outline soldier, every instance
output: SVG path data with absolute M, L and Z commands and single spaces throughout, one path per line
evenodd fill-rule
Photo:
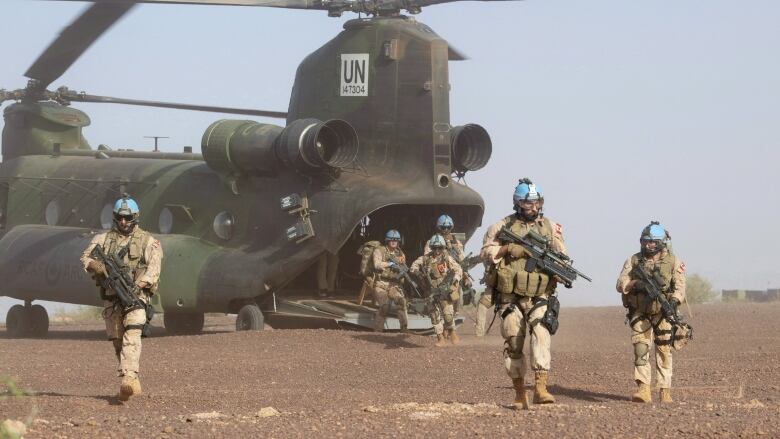
M 462 275 L 462 270 L 459 263 L 449 254 L 445 251 L 446 245 L 445 238 L 437 234 L 432 237 L 426 245 L 431 251 L 415 260 L 409 271 L 419 274 L 427 280 L 427 284 L 432 290 L 442 286 L 442 282 L 449 282 L 445 296 L 439 294 L 434 297 L 429 297 L 430 303 L 429 307 L 431 322 L 437 337 L 436 347 L 445 347 L 445 330 L 449 340 L 454 344 L 459 344 L 459 338 L 455 330 L 455 309 L 454 304 L 459 300 L 459 285 Z M 429 296 L 434 292 L 428 291 Z
M 397 230 L 390 229 L 385 236 L 385 245 L 377 247 L 372 254 L 373 264 L 376 276 L 373 287 L 375 304 L 378 308 L 375 317 L 375 331 L 380 332 L 384 331 L 385 320 L 390 308 L 390 302 L 394 301 L 398 309 L 398 316 L 401 332 L 408 332 L 407 302 L 399 279 L 396 274 L 406 262 L 405 255 L 400 247 L 401 235 Z
M 450 216 L 443 214 L 437 220 L 437 226 L 436 226 L 438 233 L 444 240 L 446 244 L 446 251 L 458 262 L 462 262 L 465 256 L 463 244 L 451 233 L 454 227 L 454 222 Z M 428 254 L 431 250 L 429 241 L 427 241 L 424 250 L 424 254 Z
M 561 227 L 544 216 L 542 212 L 544 199 L 539 188 L 525 177 L 517 185 L 513 198 L 515 213 L 493 224 L 485 234 L 481 255 L 484 261 L 490 264 L 486 278 L 487 288 L 498 296 L 502 321 L 501 332 L 505 340 L 505 369 L 512 381 L 516 394 L 514 403 L 516 408 L 528 408 L 528 398 L 524 386 L 525 365 L 523 347 L 527 325 L 530 334 L 531 366 L 535 374 L 535 384 L 534 403 L 541 404 L 553 403 L 555 399 L 547 390 L 548 372 L 550 368 L 550 335 L 548 329 L 539 322 L 547 311 L 547 299 L 555 290 L 557 280 L 538 270 L 531 272 L 525 271 L 526 255 L 524 248 L 518 244 L 501 242 L 496 237 L 504 226 L 522 237 L 532 230 L 549 239 L 553 250 L 565 253 Z
M 148 304 L 156 291 L 160 273 L 163 254 L 160 242 L 138 226 L 139 208 L 136 202 L 125 194 L 122 198 L 116 201 L 113 211 L 113 227 L 110 231 L 97 234 L 92 240 L 81 256 L 81 261 L 86 271 L 97 277 L 106 275 L 105 267 L 89 256 L 96 245 L 101 245 L 107 255 L 123 253 L 124 262 L 131 272 L 138 290 L 139 299 Z M 113 343 L 116 356 L 119 362 L 119 376 L 122 378 L 118 398 L 126 402 L 131 396 L 141 394 L 141 386 L 138 375 L 141 350 L 141 333 L 147 318 L 145 309 L 135 309 L 123 315 L 123 308 L 115 292 L 101 290 L 101 296 L 104 300 L 103 316 L 109 341 Z
M 633 402 L 651 402 L 651 367 L 649 363 L 649 356 L 651 340 L 655 343 L 656 377 L 659 393 L 659 398 L 662 403 L 671 403 L 672 355 L 671 348 L 672 324 L 663 317 L 659 300 L 647 300 L 644 282 L 636 279 L 632 270 L 637 266 L 642 268 L 647 272 L 657 272 L 663 280 L 662 292 L 675 309 L 685 298 L 685 279 L 683 262 L 670 252 L 666 245 L 669 235 L 659 223 L 653 222 L 643 229 L 640 238 L 640 252 L 633 255 L 625 261 L 617 282 L 617 291 L 622 295 L 623 303 L 628 309 L 627 315 L 632 334 L 632 342 L 634 350 L 634 378 L 639 390 L 631 396 Z
M 476 311 L 475 334 L 478 337 L 483 337 L 486 333 L 486 323 L 488 314 L 488 310 L 492 309 L 493 297 L 493 291 L 492 287 L 486 286 L 479 299 L 476 304 L 477 309 Z

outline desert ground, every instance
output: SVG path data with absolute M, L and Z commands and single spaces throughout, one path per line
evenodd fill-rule
M 780 304 L 719 304 L 694 306 L 689 322 L 695 327 L 695 340 L 674 356 L 674 404 L 633 404 L 632 349 L 622 307 L 563 308 L 559 333 L 553 337 L 553 360 L 550 382 L 557 404 L 532 407 L 530 411 L 511 410 L 513 391 L 502 365 L 502 343 L 496 322 L 486 338 L 473 337 L 473 311 L 467 309 L 461 345 L 436 349 L 430 336 L 328 330 L 269 330 L 235 333 L 231 316 L 208 317 L 203 336 L 165 336 L 163 328 L 156 328 L 155 336 L 144 340 L 141 375 L 144 393 L 123 404 L 115 398 L 119 383 L 111 344 L 105 340 L 100 323 L 53 325 L 48 339 L 9 339 L 0 331 L 0 377 L 10 377 L 25 396 L 16 396 L 0 383 L 0 422 L 6 419 L 28 422 L 26 438 L 138 437 L 143 438 L 195 437 L 442 437 L 533 435 L 537 437 L 780 437 Z

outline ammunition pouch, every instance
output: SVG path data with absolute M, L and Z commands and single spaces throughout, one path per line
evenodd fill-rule
M 680 323 L 679 325 L 673 326 L 672 332 L 671 343 L 673 349 L 678 351 L 685 347 L 689 341 L 693 339 L 693 328 L 689 324 L 685 323 Z
M 550 335 L 554 335 L 556 333 L 559 326 L 559 321 L 560 303 L 556 295 L 551 295 L 547 300 L 547 309 L 540 323 L 549 331 Z
M 496 274 L 496 290 L 502 293 L 507 294 L 513 293 L 521 296 L 534 297 L 552 293 L 555 287 L 555 282 L 550 276 L 544 273 L 533 270 L 529 271 L 530 265 L 533 265 L 531 260 L 520 258 L 510 262 L 502 261 L 497 265 Z

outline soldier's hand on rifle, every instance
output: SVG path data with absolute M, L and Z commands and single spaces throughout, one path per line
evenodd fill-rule
M 641 292 L 645 292 L 646 290 L 646 283 L 640 280 L 633 280 L 629 283 L 628 288 L 630 291 Z
M 669 300 L 670 305 L 671 304 L 675 311 L 675 313 L 677 309 L 680 304 L 679 298 L 673 297 Z
M 389 266 L 388 266 L 391 270 L 395 272 L 399 272 L 401 271 L 401 267 L 396 263 L 391 261 L 390 263 L 389 261 Z
M 506 253 L 508 253 L 511 257 L 516 259 L 521 257 L 525 254 L 525 250 L 522 246 L 518 244 L 511 243 L 506 246 L 507 248 Z
M 144 281 L 140 281 L 136 283 L 136 286 L 141 290 L 145 289 L 149 287 L 149 283 L 148 283 Z
M 471 287 L 473 283 L 470 276 L 464 276 L 463 283 L 464 287 L 469 288 Z
M 100 262 L 91 259 L 87 266 L 87 271 L 95 275 L 106 276 L 106 269 L 104 265 Z

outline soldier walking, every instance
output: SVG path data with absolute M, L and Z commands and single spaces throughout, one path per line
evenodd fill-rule
M 489 266 L 486 278 L 486 285 L 499 302 L 502 321 L 501 332 L 505 340 L 505 369 L 512 381 L 516 393 L 514 403 L 516 408 L 528 408 L 528 398 L 524 387 L 525 361 L 523 350 L 526 328 L 530 331 L 531 366 L 534 371 L 535 380 L 534 403 L 539 404 L 553 403 L 556 399 L 546 390 L 551 359 L 550 347 L 551 337 L 547 328 L 540 322 L 547 310 L 547 300 L 555 291 L 557 280 L 538 270 L 526 271 L 527 258 L 525 249 L 519 244 L 498 241 L 497 235 L 504 226 L 521 237 L 533 231 L 546 238 L 554 251 L 565 253 L 561 225 L 550 221 L 542 212 L 544 201 L 540 188 L 524 177 L 515 188 L 513 199 L 515 213 L 500 220 L 489 228 L 484 238 L 481 256 Z
M 408 332 L 408 326 L 407 303 L 400 280 L 396 274 L 406 262 L 405 253 L 400 249 L 401 233 L 391 228 L 385 235 L 385 244 L 376 248 L 373 253 L 373 266 L 376 276 L 373 287 L 375 304 L 378 308 L 375 315 L 375 331 L 384 332 L 385 321 L 390 309 L 391 302 L 395 303 L 398 309 L 398 316 L 401 332 Z
M 463 273 L 459 263 L 446 251 L 445 238 L 437 234 L 432 237 L 426 245 L 431 250 L 413 262 L 410 271 L 416 273 L 426 279 L 426 285 L 429 290 L 427 295 L 429 302 L 430 319 L 437 337 L 436 347 L 442 347 L 446 345 L 446 338 L 454 344 L 459 344 L 459 339 L 455 327 L 455 305 L 459 299 L 459 285 Z
M 107 255 L 121 255 L 123 262 L 130 272 L 137 288 L 139 299 L 149 305 L 152 295 L 156 292 L 161 269 L 163 252 L 159 241 L 138 226 L 139 211 L 138 203 L 125 195 L 115 202 L 113 213 L 113 226 L 110 231 L 97 234 L 92 240 L 81 256 L 81 261 L 85 269 L 95 277 L 106 276 L 106 269 L 102 264 L 89 256 L 96 245 L 101 245 Z M 142 330 L 147 321 L 147 317 L 145 308 L 133 309 L 125 314 L 116 292 L 101 289 L 101 296 L 104 300 L 104 309 L 103 314 L 108 338 L 113 344 L 119 365 L 118 374 L 122 378 L 118 398 L 126 402 L 131 396 L 141 394 L 139 375 Z
M 633 255 L 625 261 L 617 282 L 617 290 L 622 296 L 624 306 L 628 309 L 628 319 L 631 330 L 634 353 L 634 379 L 639 389 L 631 396 L 634 402 L 651 402 L 651 367 L 649 361 L 650 344 L 655 344 L 656 380 L 659 391 L 659 398 L 662 403 L 671 403 L 672 355 L 673 334 L 672 325 L 662 314 L 659 300 L 651 300 L 647 295 L 648 286 L 643 280 L 637 279 L 635 268 L 641 269 L 648 273 L 653 273 L 655 278 L 660 280 L 662 293 L 674 309 L 685 299 L 685 286 L 684 263 L 667 249 L 668 233 L 658 222 L 652 222 L 642 230 L 640 238 L 640 252 Z

